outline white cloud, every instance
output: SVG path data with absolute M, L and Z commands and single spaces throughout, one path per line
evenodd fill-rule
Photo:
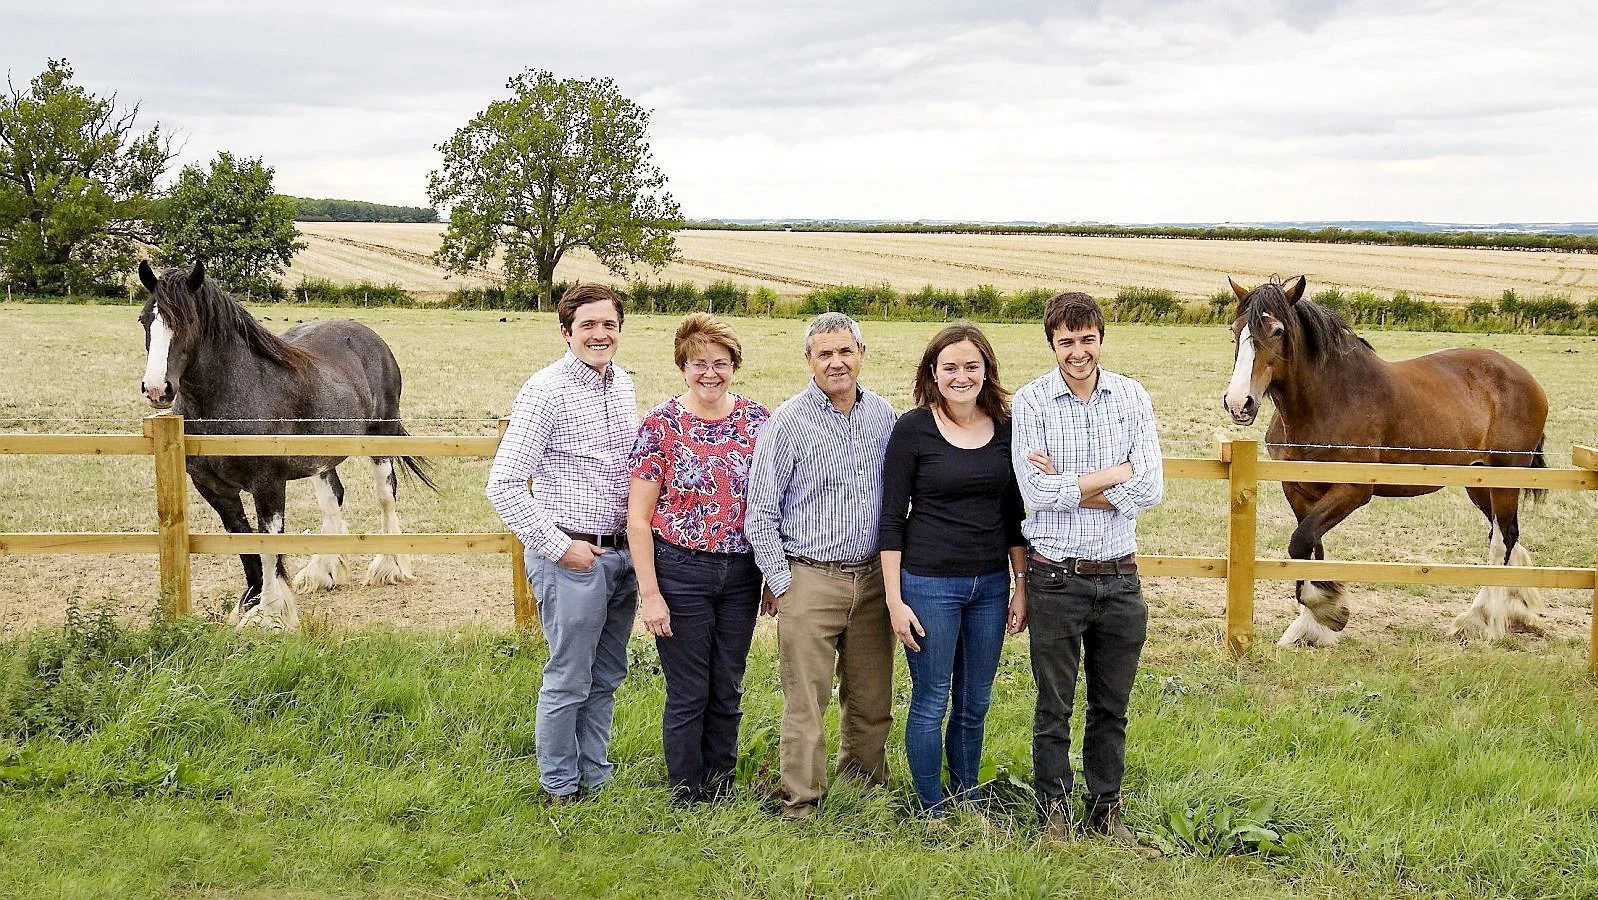
M 655 153 L 687 215 L 733 217 L 777 216 L 1145 221 L 1376 218 L 1470 221 L 1591 219 L 1598 197 L 1587 158 L 1598 137 L 1598 88 L 1586 59 L 1598 29 L 1577 2 L 1538 4 L 1537 15 L 1494 3 L 1264 1 L 1091 3 L 905 3 L 484 3 L 449 12 L 423 5 L 309 2 L 212 4 L 151 1 L 141 5 L 66 3 L 9 12 L 0 50 L 15 80 L 26 81 L 49 56 L 69 57 L 90 89 L 143 100 L 146 116 L 186 134 L 185 161 L 208 160 L 218 149 L 266 157 L 287 192 L 422 204 L 436 145 L 502 92 L 505 78 L 530 65 L 577 77 L 606 75 L 650 108 Z

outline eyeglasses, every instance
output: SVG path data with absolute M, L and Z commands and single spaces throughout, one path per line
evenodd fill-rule
M 711 362 L 707 362 L 703 360 L 691 360 L 685 363 L 684 367 L 685 371 L 700 375 L 713 370 L 718 374 L 728 374 L 735 370 L 734 364 L 729 360 L 722 359 Z

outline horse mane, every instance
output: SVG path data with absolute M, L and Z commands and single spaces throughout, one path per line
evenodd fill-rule
M 310 362 L 311 354 L 290 344 L 258 322 L 245 307 L 207 276 L 198 291 L 190 291 L 187 284 L 188 274 L 180 269 L 172 269 L 160 275 L 158 289 L 152 293 L 152 300 L 177 341 L 193 335 L 208 343 L 216 343 L 235 337 L 243 340 L 248 348 L 258 355 L 286 368 L 298 368 Z
M 1273 276 L 1271 280 L 1250 291 L 1240 313 L 1253 333 L 1260 334 L 1267 327 L 1264 320 L 1267 314 L 1284 324 L 1283 342 L 1287 354 L 1301 349 L 1308 361 L 1317 362 L 1336 356 L 1342 356 L 1361 348 L 1373 350 L 1368 341 L 1357 335 L 1337 312 L 1303 296 L 1296 302 L 1289 302 L 1281 279 Z

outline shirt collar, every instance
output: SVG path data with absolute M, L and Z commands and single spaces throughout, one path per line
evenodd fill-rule
M 831 399 L 816 383 L 813 377 L 804 392 L 812 398 L 815 403 L 830 410 L 837 411 L 833 408 Z M 856 404 L 864 398 L 864 392 L 857 382 L 856 391 Z
M 1056 399 L 1068 395 L 1075 396 L 1066 382 L 1058 366 L 1051 370 L 1048 381 L 1050 396 Z M 1113 393 L 1111 384 L 1115 376 L 1100 367 L 1098 380 L 1092 395 L 1093 400 Z
M 606 368 L 602 374 L 581 361 L 569 348 L 561 362 L 569 374 L 581 383 L 602 389 L 607 388 L 613 383 L 616 370 L 614 362 L 607 363 Z

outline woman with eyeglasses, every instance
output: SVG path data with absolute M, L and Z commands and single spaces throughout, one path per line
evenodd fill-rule
M 1019 633 L 1026 625 L 1025 542 L 1020 528 L 1024 512 L 1010 457 L 1009 393 L 1001 385 L 993 347 L 978 326 L 962 321 L 944 328 L 928 343 L 914 381 L 915 407 L 898 418 L 886 449 L 879 537 L 886 601 L 894 633 L 905 647 L 912 688 L 905 724 L 905 748 L 912 781 L 924 815 L 935 821 L 948 815 L 951 805 L 976 799 L 985 724 L 1005 633 Z M 947 794 L 943 782 L 946 758 L 949 781 Z
M 666 683 L 662 742 L 674 803 L 687 804 L 722 799 L 731 793 L 736 762 L 743 675 L 759 608 L 761 576 L 744 533 L 745 493 L 757 432 L 771 414 L 765 406 L 729 391 L 742 361 L 740 340 L 730 325 L 705 312 L 687 316 L 675 333 L 674 358 L 687 390 L 654 408 L 644 418 L 632 452 L 627 534 L 632 549 L 644 624 L 655 639 Z

